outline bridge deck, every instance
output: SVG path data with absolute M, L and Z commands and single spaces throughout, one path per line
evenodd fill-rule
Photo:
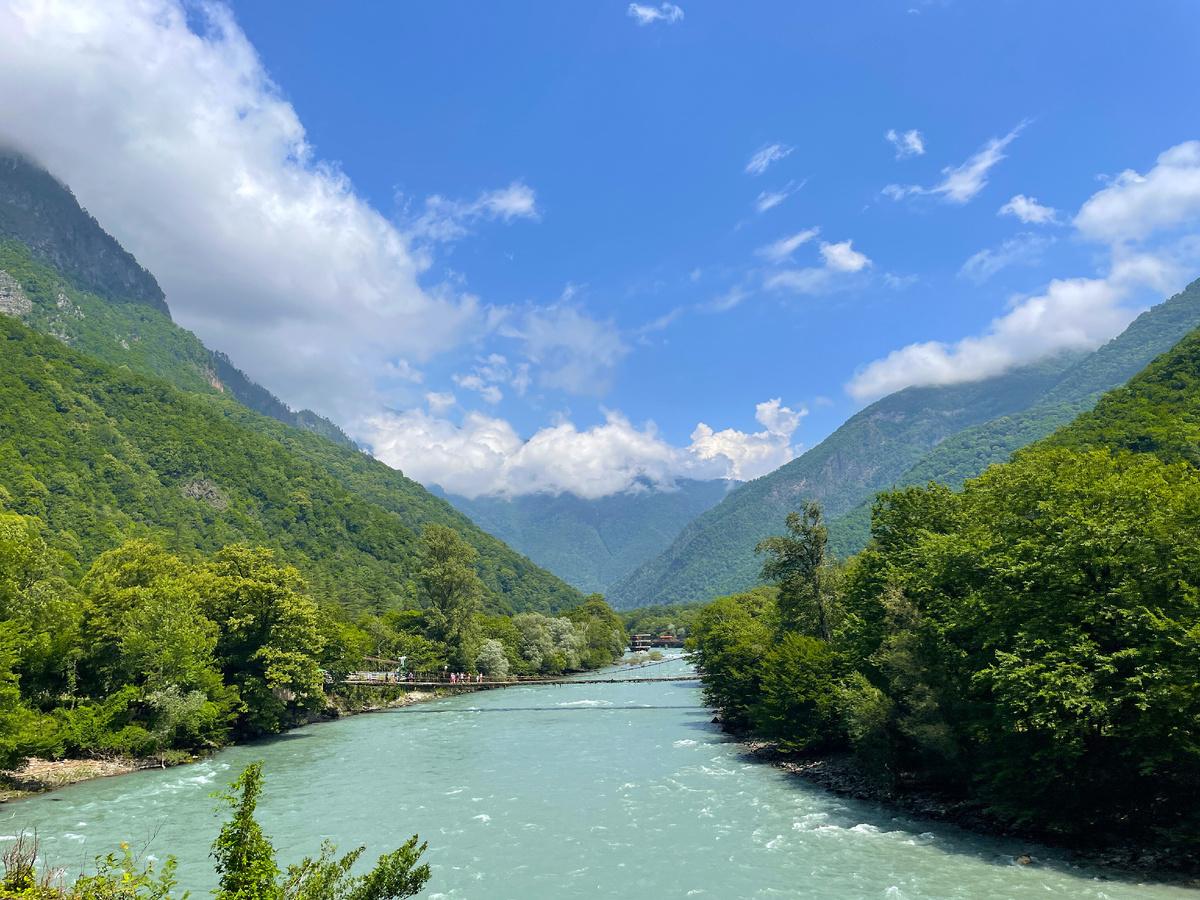
M 390 681 L 371 679 L 346 679 L 341 683 L 367 686 L 386 687 L 429 688 L 429 687 L 463 689 L 518 687 L 534 685 L 611 684 L 698 681 L 699 675 L 629 678 L 598 678 L 590 679 L 570 678 L 548 679 L 527 679 L 516 681 L 493 681 L 454 683 L 443 681 Z

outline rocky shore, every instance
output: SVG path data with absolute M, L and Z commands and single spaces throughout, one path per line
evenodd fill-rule
M 99 758 L 51 760 L 30 757 L 18 770 L 0 771 L 0 803 L 54 790 L 97 778 L 111 777 L 149 769 L 165 768 L 197 761 L 204 757 L 174 752 L 163 757 L 135 758 L 118 756 Z M 336 720 L 347 716 L 405 707 L 434 699 L 443 695 L 437 691 L 406 691 L 398 688 L 396 697 L 381 697 L 377 691 L 366 703 L 353 697 L 331 696 L 327 706 L 303 724 Z
M 1200 889 L 1200 860 L 1169 846 L 1113 840 L 1086 844 L 1057 833 L 1016 828 L 990 814 L 982 806 L 926 790 L 898 788 L 883 784 L 865 774 L 850 754 L 811 756 L 783 752 L 773 743 L 736 736 L 740 739 L 748 757 L 774 766 L 840 796 L 887 805 L 924 819 L 948 823 L 977 833 L 1030 842 L 1030 848 L 1014 856 L 1014 862 L 1023 865 L 1039 865 L 1038 846 L 1066 854 L 1071 864 L 1095 870 L 1106 877 L 1176 883 Z

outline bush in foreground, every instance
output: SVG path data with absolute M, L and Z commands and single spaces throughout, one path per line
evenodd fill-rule
M 362 875 L 354 875 L 351 870 L 365 848 L 361 847 L 339 857 L 332 843 L 323 843 L 318 858 L 307 858 L 281 872 L 276 860 L 275 849 L 254 816 L 263 781 L 261 764 L 255 763 L 242 772 L 222 799 L 233 811 L 214 843 L 212 853 L 220 880 L 215 896 L 220 900 L 401 900 L 416 895 L 430 878 L 430 866 L 419 861 L 427 846 L 415 834 L 397 850 L 380 857 L 374 868 Z M 150 862 L 143 867 L 124 843 L 120 854 L 96 859 L 96 874 L 79 876 L 69 887 L 61 884 L 57 872 L 37 870 L 37 841 L 23 835 L 0 856 L 3 867 L 0 895 L 5 900 L 166 900 L 189 897 L 187 892 L 177 893 L 176 864 L 172 856 L 158 872 Z

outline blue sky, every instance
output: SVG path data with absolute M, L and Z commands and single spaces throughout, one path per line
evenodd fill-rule
M 631 4 L 620 2 L 361 4 L 238 2 L 221 14 L 159 0 L 157 23 L 132 6 L 117 27 L 88 20 L 94 46 L 113 47 L 101 71 L 147 103 L 137 147 L 170 145 L 185 130 L 232 154 L 218 175 L 192 163 L 140 187 L 128 125 L 100 139 L 114 156 L 104 171 L 34 121 L 33 109 L 5 108 L 9 139 L 48 160 L 96 214 L 160 276 L 178 317 L 290 401 L 331 414 L 406 472 L 466 492 L 572 489 L 589 496 L 621 489 L 640 473 L 665 482 L 679 475 L 758 475 L 817 441 L 871 398 L 909 383 L 940 383 L 988 375 L 1063 347 L 1093 346 L 1116 333 L 1137 310 L 1199 274 L 1200 201 L 1190 200 L 1198 167 L 1186 148 L 1157 170 L 1159 155 L 1199 138 L 1194 54 L 1200 11 L 1195 3 L 957 2 Z M 196 274 L 195 260 L 231 256 L 211 235 L 222 214 L 194 215 L 186 193 L 208 176 L 224 186 L 243 163 L 248 174 L 231 205 L 263 203 L 246 221 L 258 256 L 278 263 L 260 274 L 249 261 L 221 280 Z M 399 246 L 359 258 L 359 240 L 329 246 L 327 266 L 301 278 L 298 268 L 322 256 L 320 236 L 288 232 L 300 214 L 288 193 L 303 178 L 316 179 L 370 221 L 371 240 Z M 175 238 L 195 254 L 165 248 L 149 205 L 180 195 Z M 171 81 L 209 105 L 184 125 L 166 111 Z M 134 33 L 144 45 L 176 48 L 150 70 L 119 59 Z M 63 78 L 96 79 L 97 71 L 45 71 L 46 99 L 65 104 Z M 312 310 L 343 292 L 364 299 L 324 322 Z M 377 316 L 392 290 L 408 297 L 404 320 Z M 354 275 L 377 267 L 404 270 L 358 286 Z M 339 266 L 322 296 L 294 299 Z M 123 198 L 104 179 L 128 164 Z M 300 288 L 281 282 L 279 272 L 295 269 Z M 28 37 L 45 34 L 18 13 Z M 215 63 L 238 77 L 208 75 Z

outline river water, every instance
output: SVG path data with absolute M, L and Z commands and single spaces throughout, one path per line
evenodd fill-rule
M 433 876 L 423 897 L 532 900 L 578 898 L 972 898 L 1199 898 L 1200 892 L 1114 881 L 1060 863 L 1040 849 L 970 835 L 950 827 L 911 819 L 885 808 L 841 799 L 750 759 L 712 725 L 694 682 L 523 687 L 458 696 L 402 709 L 306 727 L 273 741 L 232 748 L 201 764 L 94 781 L 0 807 L 0 838 L 36 828 L 46 860 L 74 873 L 124 840 L 154 856 L 177 855 L 181 884 L 200 898 L 214 887 L 208 851 L 222 820 L 211 796 L 251 761 L 263 760 L 267 782 L 259 817 L 286 864 L 315 851 L 325 838 L 345 849 L 365 843 L 371 860 L 417 832 L 428 842 Z M 644 675 L 687 674 L 686 662 L 676 661 L 645 670 Z M 1038 863 L 1018 866 L 1013 857 L 1029 850 Z

